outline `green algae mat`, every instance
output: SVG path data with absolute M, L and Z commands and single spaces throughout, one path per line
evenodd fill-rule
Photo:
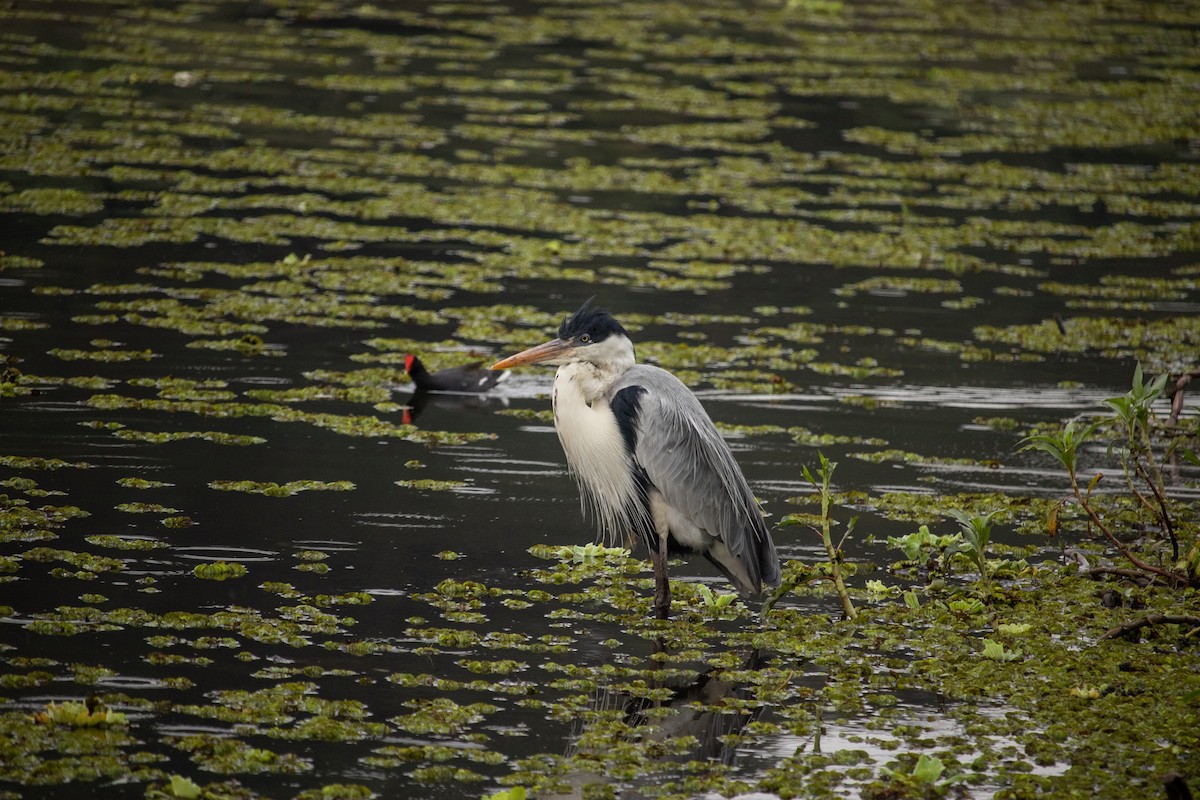
M 1136 368 L 1177 377 L 1200 368 L 1200 8 L 1158 1 L 1079 4 L 818 0 L 767 2 L 105 2 L 29 0 L 0 11 L 0 800 L 68 797 L 346 800 L 401 797 L 1160 798 L 1171 776 L 1200 790 L 1200 602 L 1195 589 L 1138 573 L 1098 531 L 1053 458 L 1020 443 L 1110 411 Z M 414 396 L 402 365 L 411 351 L 435 369 L 496 357 L 537 342 L 592 294 L 629 328 L 641 358 L 672 370 L 699 392 L 763 502 L 787 564 L 787 588 L 766 614 L 745 606 L 701 563 L 674 565 L 675 616 L 651 620 L 652 579 L 642 553 L 593 546 L 548 417 L 548 374 L 516 374 L 486 397 Z M 1123 492 L 1121 449 L 1099 435 L 1079 450 L 1083 497 L 1156 567 L 1197 575 L 1197 415 L 1191 390 L 1170 439 L 1154 439 L 1178 553 L 1150 537 L 1157 499 Z M 802 476 L 821 450 L 839 465 L 825 498 L 857 617 L 847 621 L 827 578 L 819 495 Z M 990 541 L 971 544 L 954 515 L 990 523 Z

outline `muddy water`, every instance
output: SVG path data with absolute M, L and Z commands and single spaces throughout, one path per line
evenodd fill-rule
M 1028 559 L 1056 559 L 1062 543 L 1046 547 L 1038 504 L 1062 495 L 1063 477 L 1014 445 L 1035 426 L 1091 410 L 1125 387 L 1138 359 L 1154 372 L 1194 368 L 1197 308 L 1194 20 L 1172 6 L 1120 5 L 1108 16 L 1061 19 L 1053 9 L 864 4 L 434 4 L 413 8 L 312 3 L 140 5 L 53 2 L 4 9 L 0 95 L 5 144 L 0 160 L 0 356 L 6 360 L 2 414 L 4 659 L 11 720 L 96 693 L 128 721 L 80 744 L 10 722 L 12 748 L 29 756 L 2 776 L 25 797 L 73 797 L 83 780 L 97 796 L 136 797 L 178 775 L 238 796 L 289 797 L 337 784 L 326 796 L 470 796 L 554 771 L 579 784 L 589 764 L 623 786 L 661 787 L 688 776 L 744 790 L 808 740 L 791 710 L 821 691 L 829 667 L 794 654 L 773 661 L 783 682 L 721 734 L 757 731 L 714 750 L 711 727 L 689 746 L 608 763 L 588 737 L 630 717 L 631 697 L 662 701 L 656 683 L 688 684 L 706 669 L 742 663 L 750 612 L 706 609 L 694 587 L 726 588 L 702 562 L 676 564 L 688 630 L 648 628 L 646 566 L 547 550 L 592 541 L 547 415 L 550 373 L 522 371 L 483 398 L 413 397 L 402 358 L 417 351 L 432 368 L 497 357 L 549 337 L 561 317 L 593 294 L 627 325 L 643 358 L 676 371 L 700 394 L 774 521 L 812 505 L 800 470 L 822 451 L 837 461 L 838 519 L 860 518 L 844 552 L 863 567 L 896 559 L 885 540 L 925 524 L 949 533 L 945 506 L 991 495 L 1022 501 L 996 538 Z M 866 764 L 884 762 L 888 746 L 868 743 L 871 712 L 851 705 L 831 714 L 825 746 L 867 748 Z M 775 530 L 784 557 L 815 564 L 820 541 L 801 526 Z M 782 598 L 780 608 L 836 618 L 837 600 L 811 590 Z M 939 699 L 916 690 L 898 692 L 900 706 L 926 715 Z M 689 752 L 713 759 L 707 769 L 686 766 Z

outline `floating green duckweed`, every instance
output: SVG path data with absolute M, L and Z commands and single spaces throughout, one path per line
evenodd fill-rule
M 104 707 L 103 703 L 93 704 L 68 701 L 60 704 L 49 703 L 44 711 L 36 712 L 32 717 L 36 723 L 48 725 L 62 725 L 85 728 L 96 727 L 123 726 L 129 724 L 125 714 L 113 711 Z
M 43 215 L 60 215 L 77 216 L 99 212 L 103 207 L 103 203 L 96 197 L 75 189 L 31 189 L 5 195 L 0 201 L 0 211 L 22 211 L 28 213 Z
M 0 455 L 0 465 L 19 470 L 37 469 L 42 470 L 56 470 L 64 468 L 86 469 L 94 466 L 86 462 L 70 462 L 56 458 L 31 457 L 23 456 Z
M 167 547 L 166 543 L 156 539 L 113 535 L 93 535 L 85 538 L 89 544 L 123 550 L 152 550 Z
M 244 565 L 237 563 L 230 563 L 220 561 L 196 565 L 191 572 L 197 577 L 208 580 L 221 581 L 245 576 L 248 571 Z
M 139 431 L 125 428 L 114 432 L 117 437 L 122 439 L 157 444 L 195 439 L 205 440 L 217 444 L 243 446 L 261 444 L 268 441 L 262 437 L 243 435 L 237 435 L 214 431 L 192 432 L 161 432 Z
M 135 351 L 108 349 L 86 350 L 54 348 L 47 352 L 56 357 L 68 361 L 87 360 L 107 362 L 117 362 L 141 360 L 146 362 L 156 356 L 149 350 Z
M 483 703 L 461 705 L 447 698 L 436 698 L 431 700 L 409 703 L 416 709 L 410 713 L 390 719 L 390 723 L 406 732 L 419 735 L 436 734 L 442 735 L 461 734 L 473 723 L 477 723 L 498 709 L 495 705 Z
M 117 480 L 118 485 L 127 488 L 144 489 L 161 488 L 171 486 L 174 484 L 164 482 L 135 477 L 123 478 Z
M 496 438 L 493 433 L 463 433 L 421 429 L 409 424 L 395 424 L 373 416 L 310 412 L 272 403 L 213 402 L 190 400 L 173 400 L 158 398 L 136 398 L 110 394 L 95 395 L 88 399 L 88 404 L 97 409 L 105 411 L 130 410 L 170 413 L 189 413 L 201 416 L 221 418 L 241 418 L 245 417 L 307 424 L 348 436 L 398 438 L 431 446 L 463 444 Z
M 462 488 L 468 484 L 464 481 L 425 479 L 408 479 L 394 482 L 401 487 L 425 491 L 452 491 Z
M 124 569 L 125 563 L 119 560 L 75 551 L 45 547 L 39 547 L 24 551 L 20 556 L 25 560 L 35 562 L 43 562 L 62 561 L 80 570 L 75 577 L 84 577 L 88 574 L 117 571 Z
M 180 512 L 180 509 L 171 508 L 157 503 L 134 502 L 117 504 L 116 509 L 123 512 L 140 514 L 145 513 L 155 513 L 176 514 Z
M 191 735 L 177 738 L 172 742 L 174 746 L 190 754 L 194 762 L 206 770 L 220 774 L 294 774 L 311 770 L 311 763 L 291 754 L 282 755 L 267 749 L 251 747 L 239 740 L 208 735 Z
M 350 491 L 355 489 L 354 483 L 347 481 L 334 481 L 330 482 L 310 480 L 293 481 L 282 484 L 271 482 L 239 481 L 218 480 L 209 482 L 210 488 L 226 491 L 232 491 L 264 495 L 274 497 L 284 497 L 307 491 Z

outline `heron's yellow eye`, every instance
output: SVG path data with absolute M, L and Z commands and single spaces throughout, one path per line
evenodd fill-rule
M 584 344 L 591 344 L 591 336 L 585 333 L 580 336 L 580 341 Z

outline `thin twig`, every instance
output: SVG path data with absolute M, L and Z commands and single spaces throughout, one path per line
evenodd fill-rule
M 1087 576 L 1110 575 L 1130 579 L 1140 584 L 1147 585 L 1153 582 L 1154 578 L 1136 570 L 1111 567 L 1096 566 L 1098 567 L 1091 567 L 1087 572 Z
M 1080 489 L 1075 474 L 1070 475 L 1074 493 L 1078 501 L 1085 511 L 1089 519 L 1098 527 L 1110 544 L 1116 548 L 1119 552 L 1137 568 L 1146 572 L 1161 576 L 1170 581 L 1172 585 L 1181 586 L 1188 584 L 1187 578 L 1175 572 L 1148 564 L 1139 559 L 1126 545 L 1119 541 L 1109 528 L 1099 517 L 1084 497 Z
M 1145 626 L 1161 624 L 1180 624 L 1196 626 L 1200 626 L 1200 617 L 1189 615 L 1171 615 L 1154 613 L 1125 623 L 1109 630 L 1101 636 L 1101 640 L 1114 638 L 1140 629 Z
M 1157 511 L 1146 501 L 1150 511 L 1160 517 L 1160 526 L 1167 535 L 1172 546 L 1173 560 L 1177 561 L 1179 557 L 1179 547 L 1165 497 L 1159 488 L 1161 484 L 1161 475 L 1156 475 L 1157 480 L 1153 480 L 1146 466 L 1136 459 L 1135 468 L 1149 487 L 1158 505 Z
M 1168 418 L 1168 424 L 1172 426 L 1176 425 L 1183 410 L 1185 389 L 1193 378 L 1200 378 L 1200 370 L 1195 370 L 1183 374 L 1177 379 L 1174 387 L 1166 393 L 1166 397 L 1172 400 L 1172 407 L 1171 412 Z

